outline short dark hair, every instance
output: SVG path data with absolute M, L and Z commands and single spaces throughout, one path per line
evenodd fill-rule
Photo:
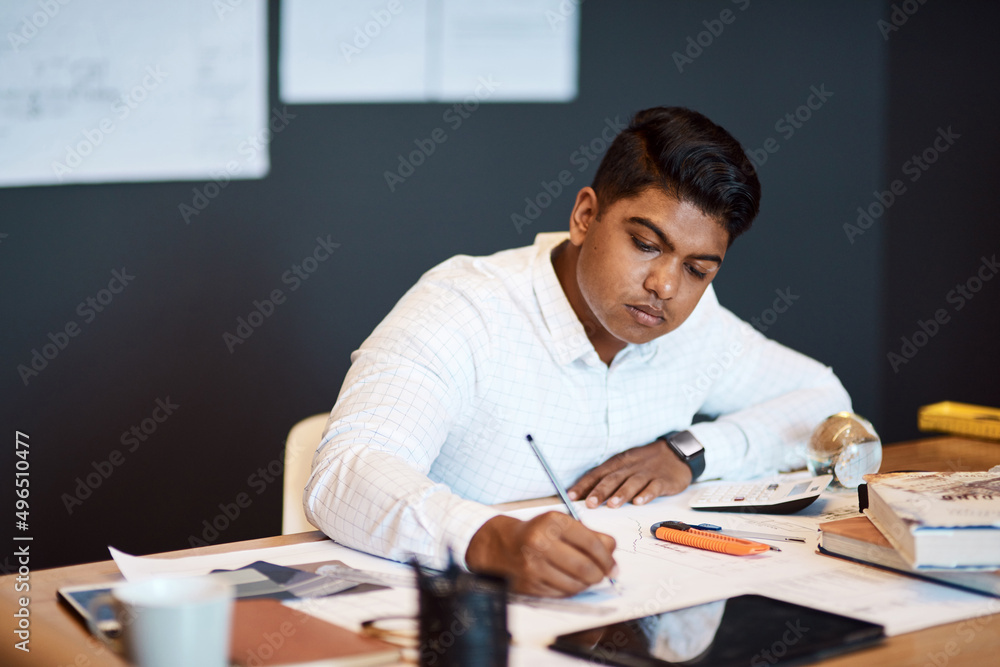
M 755 169 L 737 140 L 723 128 L 699 113 L 682 107 L 656 107 L 637 112 L 628 127 L 615 138 L 600 164 L 592 184 L 601 207 L 607 207 L 619 200 L 636 196 L 650 187 L 658 187 L 679 200 L 693 204 L 708 216 L 718 219 L 728 232 L 730 244 L 750 227 L 759 210 L 761 190 Z

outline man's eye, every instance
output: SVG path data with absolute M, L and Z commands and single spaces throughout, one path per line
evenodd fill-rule
M 634 236 L 631 236 L 632 240 L 635 245 L 639 249 L 644 252 L 653 252 L 657 249 L 645 243 L 640 240 Z
M 691 274 L 695 277 L 700 280 L 705 278 L 707 274 L 698 270 L 692 265 L 688 265 L 688 269 Z

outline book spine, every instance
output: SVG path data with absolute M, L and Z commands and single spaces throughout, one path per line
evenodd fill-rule
M 889 530 L 885 525 L 878 520 L 871 508 L 865 508 L 864 513 L 872 523 L 892 545 L 896 550 L 900 554 L 910 567 L 915 569 L 917 567 L 914 556 L 907 550 L 906 546 L 893 531 Z

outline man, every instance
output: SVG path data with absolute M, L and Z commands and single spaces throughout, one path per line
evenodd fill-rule
M 571 214 L 569 234 L 540 234 L 533 245 L 482 257 L 455 256 L 422 276 L 357 351 L 315 458 L 304 498 L 307 517 L 333 539 L 362 550 L 402 561 L 412 554 L 441 565 L 450 547 L 468 569 L 507 575 L 515 591 L 552 596 L 573 595 L 614 572 L 614 540 L 554 511 L 525 522 L 499 515 L 489 504 L 552 494 L 552 486 L 524 439 L 530 432 L 573 498 L 586 499 L 586 506 L 640 504 L 684 490 L 695 478 L 739 478 L 772 471 L 800 458 L 794 450 L 827 415 L 850 408 L 850 399 L 829 368 L 765 338 L 719 305 L 711 286 L 733 241 L 749 227 L 759 208 L 760 186 L 753 167 L 735 138 L 700 114 L 681 108 L 655 108 L 640 112 L 610 146 L 591 185 L 579 191 Z M 699 412 L 716 420 L 691 425 Z

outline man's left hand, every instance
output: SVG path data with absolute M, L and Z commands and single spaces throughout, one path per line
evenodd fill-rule
M 586 506 L 594 509 L 607 500 L 607 506 L 614 508 L 630 501 L 637 505 L 646 503 L 662 495 L 674 495 L 688 487 L 693 479 L 691 469 L 667 445 L 663 439 L 659 439 L 650 444 L 630 449 L 616 455 L 584 474 L 567 492 L 572 501 L 586 496 Z

